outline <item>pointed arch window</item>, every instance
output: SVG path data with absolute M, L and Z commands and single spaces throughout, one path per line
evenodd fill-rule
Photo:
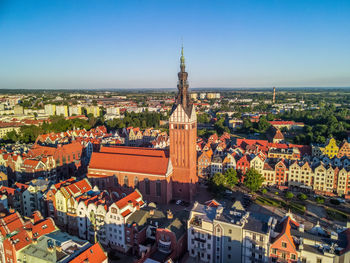
M 135 177 L 134 180 L 134 186 L 135 188 L 139 188 L 139 181 L 138 177 Z
M 128 177 L 126 176 L 124 176 L 124 186 L 127 187 L 129 186 Z
M 117 175 L 114 175 L 114 185 L 118 185 L 119 184 Z
M 149 195 L 150 193 L 150 182 L 148 178 L 146 178 L 145 181 L 145 191 L 146 195 Z
M 160 180 L 157 180 L 156 185 L 156 194 L 157 196 L 161 196 L 161 184 Z

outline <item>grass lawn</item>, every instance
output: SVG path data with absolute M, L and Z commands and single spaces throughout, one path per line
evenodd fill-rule
M 334 220 L 342 221 L 344 222 L 348 220 L 348 217 L 349 215 L 343 212 L 333 208 L 328 207 L 324 209 L 326 209 L 326 212 L 328 216 L 329 217 Z
M 262 205 L 272 206 L 280 208 L 286 208 L 291 210 L 292 212 L 300 214 L 304 214 L 306 208 L 304 205 L 292 202 L 290 202 L 288 203 L 284 201 L 266 197 L 258 196 L 255 201 L 257 204 Z

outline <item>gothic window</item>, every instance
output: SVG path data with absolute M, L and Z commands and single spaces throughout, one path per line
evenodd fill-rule
M 149 195 L 150 193 L 150 183 L 149 179 L 146 178 L 145 181 L 145 191 L 146 195 Z
M 124 176 L 124 182 L 123 182 L 125 187 L 128 187 L 129 186 L 128 177 L 126 176 Z
M 156 194 L 157 196 L 161 196 L 161 183 L 158 179 L 156 183 Z
M 117 175 L 114 175 L 114 185 L 118 185 L 119 184 Z
M 135 188 L 139 188 L 139 181 L 138 177 L 135 177 L 134 180 L 134 186 Z

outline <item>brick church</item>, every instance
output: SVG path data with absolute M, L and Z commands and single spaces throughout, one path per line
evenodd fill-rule
M 182 48 L 180 62 L 180 71 L 178 74 L 178 93 L 171 111 L 169 122 L 170 151 L 153 149 L 149 148 L 116 146 L 114 147 L 102 147 L 99 152 L 94 152 L 91 157 L 87 175 L 91 183 L 98 186 L 101 190 L 111 188 L 113 188 L 118 185 L 128 188 L 138 188 L 142 194 L 144 199 L 152 202 L 163 203 L 167 203 L 172 199 L 179 199 L 188 201 L 192 201 L 196 191 L 196 187 L 198 180 L 196 167 L 197 161 L 196 143 L 197 131 L 197 121 L 195 108 L 190 98 L 188 91 L 189 86 L 187 80 L 188 74 L 185 70 L 185 61 Z

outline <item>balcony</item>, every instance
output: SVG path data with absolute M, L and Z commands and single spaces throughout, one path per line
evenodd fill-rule
M 158 247 L 158 249 L 162 252 L 166 253 L 170 253 L 171 251 L 171 241 L 167 241 L 159 240 Z
M 202 225 L 202 220 L 199 218 L 195 217 L 190 221 L 190 225 L 196 226 L 197 227 L 201 227 Z
M 194 237 L 194 240 L 200 242 L 205 243 L 206 241 L 207 240 L 199 237 Z

